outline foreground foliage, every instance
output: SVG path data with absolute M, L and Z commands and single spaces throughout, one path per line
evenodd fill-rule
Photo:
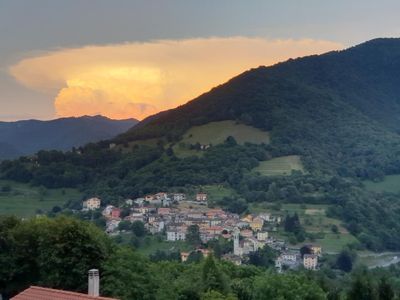
M 31 284 L 82 292 L 87 290 L 87 270 L 99 267 L 101 275 L 101 294 L 116 297 L 122 300 L 139 299 L 196 299 L 203 300 L 230 299 L 251 300 L 274 299 L 307 299 L 311 300 L 328 299 L 392 299 L 399 295 L 400 285 L 397 278 L 400 274 L 400 269 L 396 267 L 371 271 L 360 269 L 350 275 L 324 270 L 317 272 L 308 272 L 300 271 L 277 274 L 272 270 L 248 265 L 238 266 L 216 259 L 212 255 L 200 261 L 191 263 L 182 263 L 175 261 L 151 261 L 139 255 L 132 249 L 115 245 L 99 230 L 90 224 L 65 217 L 59 217 L 54 219 L 40 218 L 25 221 L 21 221 L 11 217 L 0 218 L 0 292 L 6 297 L 19 292 Z

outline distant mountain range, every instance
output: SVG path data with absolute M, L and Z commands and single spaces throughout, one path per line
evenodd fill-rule
M 23 155 L 29 155 L 41 150 L 68 150 L 74 147 L 81 146 L 90 142 L 96 142 L 104 139 L 108 139 L 126 131 L 135 125 L 138 121 L 134 119 L 118 120 L 114 120 L 101 116 L 84 116 L 82 117 L 62 118 L 49 121 L 29 120 L 10 122 L 0 122 L 0 159 L 5 159 L 14 158 Z

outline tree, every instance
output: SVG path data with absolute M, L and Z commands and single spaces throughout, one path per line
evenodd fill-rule
M 8 185 L 3 185 L 1 189 L 1 192 L 6 193 L 8 193 L 12 190 L 11 186 L 7 184 Z
M 249 256 L 249 263 L 254 265 L 257 266 L 267 267 L 271 267 L 275 265 L 275 260 L 277 256 L 277 253 L 273 249 L 268 246 L 264 246 L 263 248 L 259 249 L 255 252 L 250 253 Z
M 355 300 L 374 300 L 376 299 L 374 290 L 371 282 L 369 278 L 359 276 L 352 282 L 351 287 L 348 293 L 348 299 Z
M 124 230 L 127 231 L 125 230 L 129 230 L 133 227 L 132 226 L 131 222 L 123 220 L 124 221 L 121 221 L 118 225 L 118 229 L 122 231 Z
M 349 272 L 352 270 L 353 266 L 353 257 L 349 250 L 342 250 L 338 256 L 336 262 L 336 264 L 337 268 L 345 272 Z
M 287 275 L 269 274 L 259 276 L 255 277 L 253 287 L 253 299 L 261 300 L 280 299 L 284 300 L 299 299 L 322 300 L 326 299 L 326 296 L 323 290 L 317 285 L 315 281 L 312 281 L 303 276 L 291 274 Z
M 132 230 L 134 234 L 138 237 L 142 237 L 146 234 L 146 230 L 143 222 L 141 221 L 134 221 L 132 224 Z
M 284 226 L 285 231 L 288 232 L 296 233 L 300 232 L 302 228 L 300 222 L 300 221 L 298 216 L 296 212 L 293 216 L 287 215 L 285 219 Z
M 390 300 L 394 299 L 395 295 L 393 288 L 384 276 L 383 276 L 379 282 L 378 289 L 378 294 L 379 300 Z
M 303 245 L 300 249 L 300 253 L 302 258 L 303 258 L 305 254 L 312 254 L 312 248 L 311 250 L 310 246 L 306 245 L 304 247 Z
M 192 244 L 191 245 L 196 247 L 200 245 L 201 243 L 199 227 L 198 225 L 190 225 L 187 229 L 186 239 L 188 243 Z
M 203 255 L 201 251 L 191 251 L 186 261 L 186 263 L 190 264 L 191 263 L 198 263 L 203 259 Z
M 212 290 L 224 293 L 227 291 L 227 282 L 223 274 L 219 269 L 214 260 L 213 255 L 210 254 L 205 260 L 204 263 L 202 270 L 202 278 L 203 286 L 205 291 L 210 291 Z
M 127 248 L 120 248 L 106 260 L 103 265 L 101 292 L 106 296 L 117 297 L 122 300 L 141 299 L 151 299 L 154 292 L 154 286 L 151 285 L 151 277 L 148 272 L 149 268 L 149 262 L 144 258 L 135 253 L 131 250 Z
M 8 261 L 2 268 L 9 265 L 14 267 L 6 277 L 0 278 L 0 288 L 3 284 L 7 287 L 6 292 L 14 293 L 29 285 L 36 284 L 75 291 L 86 291 L 87 271 L 93 268 L 100 268 L 101 264 L 111 253 L 111 243 L 105 234 L 92 224 L 63 216 L 52 219 L 41 217 L 18 223 L 14 223 L 13 227 L 3 234 L 5 248 L 0 251 Z

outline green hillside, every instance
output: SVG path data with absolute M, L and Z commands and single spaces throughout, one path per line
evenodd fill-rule
M 345 50 L 288 61 L 271 67 L 260 67 L 244 73 L 219 86 L 178 108 L 164 112 L 143 122 L 118 138 L 117 142 L 166 137 L 171 140 L 179 141 L 185 132 L 192 127 L 223 120 L 237 120 L 270 133 L 271 143 L 277 156 L 290 155 L 301 155 L 306 170 L 319 170 L 344 176 L 371 178 L 379 177 L 384 173 L 400 171 L 397 152 L 400 142 L 398 116 L 400 112 L 400 75 L 400 39 L 377 39 Z
M 0 173 L 3 178 L 49 188 L 78 188 L 88 195 L 98 195 L 107 203 L 117 203 L 127 197 L 135 197 L 159 191 L 176 190 L 190 191 L 199 186 L 223 186 L 234 192 L 216 200 L 216 204 L 242 214 L 252 203 L 302 204 L 328 204 L 327 217 L 340 219 L 348 231 L 358 238 L 361 246 L 376 251 L 385 249 L 400 250 L 400 225 L 397 221 L 400 216 L 400 200 L 396 194 L 370 193 L 361 182 L 365 180 L 378 180 L 387 175 L 400 174 L 400 126 L 398 120 L 400 109 L 400 39 L 376 39 L 345 50 L 291 60 L 269 67 L 261 67 L 247 71 L 178 108 L 163 112 L 144 120 L 127 132 L 112 140 L 89 145 L 66 153 L 55 151 L 40 151 L 35 157 L 1 162 Z M 208 148 L 200 147 L 206 144 L 213 144 Z M 109 149 L 112 142 L 117 146 Z

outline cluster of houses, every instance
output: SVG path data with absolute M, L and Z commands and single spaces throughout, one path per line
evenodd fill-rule
M 265 212 L 257 214 L 251 214 L 243 216 L 225 211 L 219 208 L 208 208 L 207 203 L 208 197 L 206 193 L 200 192 L 189 199 L 184 193 L 170 193 L 162 192 L 135 199 L 125 200 L 124 207 L 130 212 L 121 217 L 122 208 L 109 205 L 103 208 L 102 213 L 106 220 L 106 232 L 110 234 L 118 234 L 118 224 L 123 220 L 132 222 L 139 221 L 144 222 L 146 230 L 152 234 L 164 234 L 167 241 L 173 242 L 186 240 L 188 228 L 192 225 L 198 225 L 200 238 L 203 243 L 220 238 L 232 240 L 233 244 L 233 252 L 223 255 L 224 259 L 240 264 L 246 259 L 250 253 L 257 251 L 267 245 L 280 253 L 275 264 L 278 271 L 288 268 L 293 268 L 303 265 L 305 269 L 316 270 L 318 265 L 318 258 L 321 254 L 321 248 L 317 246 L 312 246 L 308 254 L 300 255 L 300 250 L 288 251 L 285 241 L 276 239 L 269 235 L 269 232 L 274 232 L 282 221 L 282 217 Z M 83 202 L 83 210 L 96 210 L 101 208 L 101 200 L 97 198 L 91 198 Z M 181 254 L 182 262 L 186 260 L 190 253 L 183 252 Z M 198 249 L 206 257 L 209 253 L 208 249 Z
M 320 245 L 306 245 L 302 247 L 306 249 L 308 253 L 301 255 L 300 250 L 288 250 L 281 252 L 278 258 L 276 259 L 275 264 L 276 269 L 280 272 L 284 269 L 293 269 L 299 267 L 301 264 L 305 269 L 312 270 L 316 270 L 318 267 L 318 258 L 322 256 L 322 249 Z

